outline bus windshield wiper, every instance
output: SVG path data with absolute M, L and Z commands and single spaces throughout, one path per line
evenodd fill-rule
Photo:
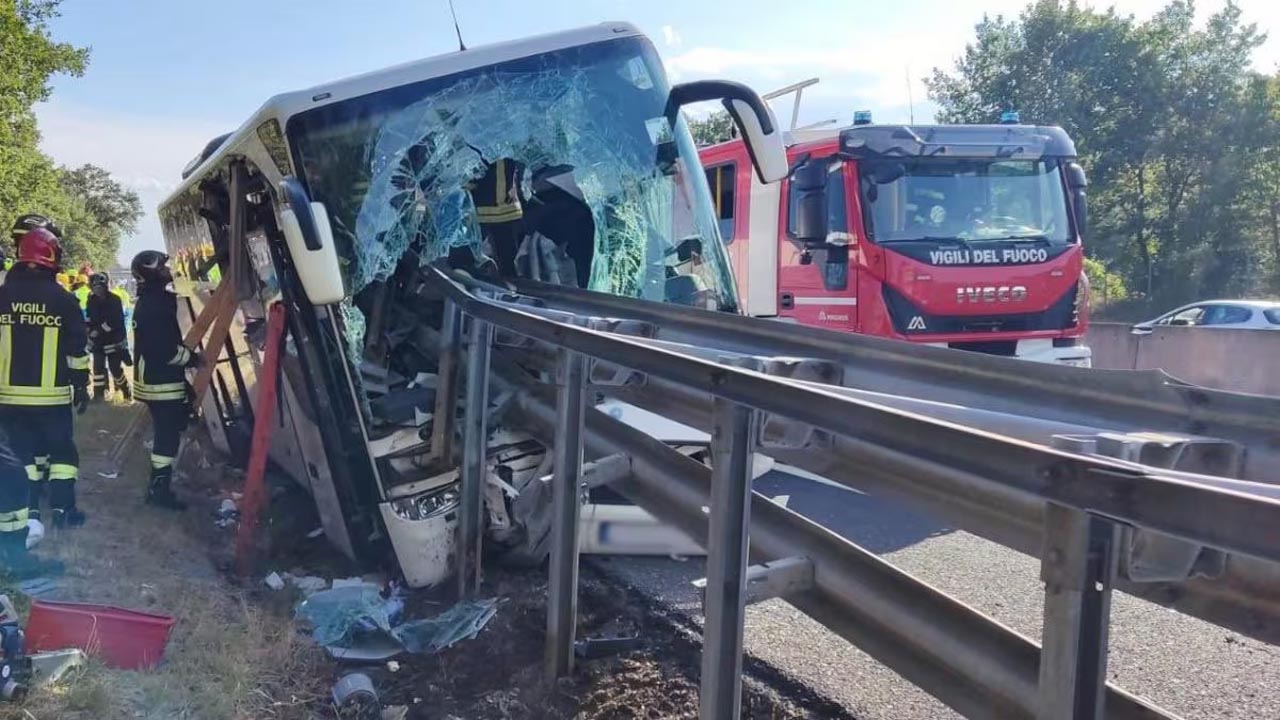
M 1052 241 L 1047 235 L 1041 234 L 1029 234 L 1025 235 L 1018 235 L 996 238 L 997 240 L 1002 241 L 1030 243 L 1051 243 Z
M 955 244 L 967 249 L 970 248 L 969 241 L 963 238 L 955 236 L 927 236 L 907 238 L 898 238 L 882 241 L 882 244 L 907 243 L 910 242 L 930 242 Z

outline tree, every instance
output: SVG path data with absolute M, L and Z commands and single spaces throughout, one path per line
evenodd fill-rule
M 48 21 L 58 16 L 59 0 L 8 0 L 0 3 L 0 227 L 5 228 L 18 215 L 35 211 L 53 218 L 63 231 L 64 255 L 68 267 L 88 262 L 99 268 L 113 265 L 121 237 L 135 231 L 143 210 L 136 194 L 120 185 L 105 170 L 89 164 L 75 169 L 60 168 L 38 149 L 39 136 L 33 105 L 51 96 L 50 78 L 56 74 L 82 75 L 88 62 L 88 50 L 54 40 L 49 33 Z
M 688 118 L 688 124 L 696 144 L 700 147 L 716 144 L 731 139 L 736 136 L 736 129 L 728 112 L 722 110 L 713 112 L 702 118 Z
M 1087 252 L 1153 303 L 1165 305 L 1216 295 L 1251 293 L 1275 286 L 1280 243 L 1269 229 L 1270 210 L 1277 198 L 1277 134 L 1280 130 L 1276 82 L 1250 70 L 1249 56 L 1265 39 L 1232 2 L 1197 28 L 1192 3 L 1176 0 L 1144 23 L 1110 10 L 1101 12 L 1068 0 L 1040 0 L 1028 6 L 1017 19 L 985 17 L 976 27 L 976 36 L 952 71 L 936 69 L 928 82 L 931 98 L 940 105 L 939 119 L 949 122 L 992 122 L 1003 109 L 1018 109 L 1026 122 L 1062 125 L 1072 136 L 1091 179 L 1090 201 L 1093 220 Z
M 0 5 L 0 218 L 14 217 L 33 205 L 47 203 L 58 193 L 57 174 L 52 162 L 38 150 L 39 136 L 32 107 L 34 103 L 47 99 L 51 93 L 50 78 L 56 74 L 82 75 L 87 61 L 87 50 L 54 41 L 49 35 L 48 21 L 57 16 L 57 0 L 11 0 Z

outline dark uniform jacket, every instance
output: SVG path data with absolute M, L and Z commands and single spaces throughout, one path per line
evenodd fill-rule
M 183 345 L 183 339 L 177 320 L 177 296 L 161 287 L 152 289 L 144 286 L 140 288 L 133 315 L 134 345 L 137 353 L 134 396 L 142 401 L 184 400 L 186 396 L 184 369 L 192 359 L 191 351 Z
M 126 346 L 126 330 L 124 326 L 124 314 L 122 300 L 115 293 L 108 292 L 100 297 L 91 293 L 87 301 L 88 329 L 91 349 L 110 352 L 118 350 Z
M 85 388 L 88 382 L 87 335 L 79 304 L 75 297 L 58 285 L 52 272 L 19 264 L 9 273 L 0 289 L 0 405 L 51 406 L 70 404 L 73 399 L 73 388 Z

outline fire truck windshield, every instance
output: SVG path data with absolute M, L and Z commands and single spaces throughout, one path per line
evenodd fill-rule
M 982 241 L 995 240 L 1066 244 L 1073 240 L 1058 158 L 1035 159 L 953 158 L 869 159 L 860 162 L 860 192 L 868 237 L 878 243 L 936 240 Z
M 719 310 L 736 310 L 736 292 L 696 149 L 682 117 L 673 128 L 663 116 L 669 88 L 660 59 L 647 39 L 632 37 L 562 49 L 401 86 L 310 110 L 290 118 L 286 131 L 310 194 L 327 206 L 354 293 L 396 271 L 406 257 L 419 264 L 465 255 L 481 266 L 491 257 L 498 271 L 610 293 Z

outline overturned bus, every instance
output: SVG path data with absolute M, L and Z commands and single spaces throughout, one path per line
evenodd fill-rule
M 670 87 L 652 43 L 630 24 L 611 23 L 448 54 L 272 98 L 236 132 L 212 140 L 184 171 L 182 184 L 160 207 L 164 236 L 192 317 L 208 298 L 212 277 L 235 284 L 238 319 L 202 411 L 216 446 L 243 453 L 253 421 L 254 377 L 260 363 L 267 307 L 279 301 L 288 309 L 279 398 L 280 416 L 271 436 L 273 464 L 309 489 L 329 541 L 355 561 L 381 561 L 391 549 L 411 586 L 432 585 L 450 573 L 457 500 L 457 459 L 431 454 L 431 428 L 457 418 L 433 418 L 441 302 L 423 293 L 419 273 L 438 263 L 496 283 L 520 277 L 645 299 L 736 313 L 738 300 L 699 158 L 679 108 L 690 102 L 721 99 L 741 128 L 762 181 L 779 181 L 788 168 L 772 113 L 754 92 L 733 82 L 703 81 Z M 490 440 L 491 481 L 486 496 L 489 535 L 501 546 L 539 558 L 545 533 L 525 526 L 530 484 L 549 473 L 549 452 L 526 435 L 498 430 Z M 635 519 L 636 508 L 613 509 L 620 522 Z

